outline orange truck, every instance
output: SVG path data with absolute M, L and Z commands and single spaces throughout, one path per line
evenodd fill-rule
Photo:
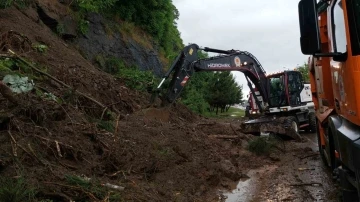
M 320 153 L 324 162 L 333 172 L 334 177 L 340 184 L 342 192 L 342 200 L 348 202 L 355 201 L 359 201 L 360 195 L 360 1 L 356 0 L 301 0 L 298 5 L 299 17 L 301 52 L 305 55 L 309 55 L 309 69 L 313 99 L 316 109 L 318 144 Z

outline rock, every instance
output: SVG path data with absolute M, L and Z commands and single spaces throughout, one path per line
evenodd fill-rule
M 269 158 L 273 161 L 280 161 L 280 158 L 274 154 L 270 154 Z
M 105 19 L 100 15 L 95 13 L 91 13 L 86 17 L 89 22 L 89 28 L 86 36 L 79 36 L 74 42 L 83 52 L 84 57 L 90 60 L 97 61 L 104 67 L 107 58 L 115 58 L 121 60 L 128 66 L 135 65 L 141 70 L 151 70 L 156 76 L 163 76 L 163 65 L 159 58 L 157 50 L 150 47 L 145 47 L 132 39 L 124 37 L 116 27 L 118 25 Z M 111 29 L 111 34 L 107 31 Z
M 239 173 L 235 166 L 231 163 L 232 162 L 228 160 L 224 160 L 222 161 L 221 162 L 221 167 L 222 171 L 225 176 L 226 177 L 234 181 L 236 181 L 240 179 L 241 173 Z
M 60 3 L 62 3 L 62 2 L 53 0 L 45 0 L 43 1 L 38 1 L 37 6 L 38 6 L 37 11 L 39 16 L 43 23 L 49 27 L 52 31 L 57 32 L 61 32 L 62 37 L 65 39 L 72 39 L 76 37 L 77 37 L 77 25 L 76 21 L 72 18 L 68 11 L 66 6 Z

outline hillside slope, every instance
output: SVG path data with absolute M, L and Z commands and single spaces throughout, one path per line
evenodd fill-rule
M 12 103 L 5 95 L 1 100 L 0 151 L 0 170 L 1 176 L 0 201 L 12 196 L 11 191 L 3 193 L 3 189 L 14 190 L 23 194 L 18 201 L 31 201 L 27 196 L 35 196 L 34 202 L 44 199 L 58 201 L 218 201 L 215 190 L 220 187 L 230 188 L 229 182 L 234 182 L 240 179 L 246 170 L 260 166 L 262 157 L 253 156 L 243 148 L 246 136 L 237 131 L 238 122 L 232 123 L 220 123 L 199 117 L 180 104 L 164 109 L 145 108 L 149 94 L 132 90 L 125 86 L 124 81 L 105 72 L 92 64 L 94 54 L 103 52 L 101 44 L 88 43 L 93 40 L 99 43 L 103 42 L 89 34 L 86 43 L 81 43 L 81 37 L 72 42 L 68 42 L 56 35 L 40 15 L 36 5 L 23 10 L 12 7 L 0 11 L 0 48 L 1 80 L 6 75 L 17 74 L 28 77 L 34 81 L 34 89 L 29 92 L 14 95 L 17 104 Z M 232 141 L 220 140 L 208 135 L 238 135 Z M 65 9 L 59 4 L 55 4 L 60 7 L 49 7 L 58 13 Z M 106 183 L 123 187 L 124 190 L 115 187 L 107 188 Z M 77 50 L 78 44 L 87 44 L 81 47 L 83 55 Z M 115 37 L 112 43 L 121 40 Z M 14 51 L 16 55 L 10 54 L 9 50 Z M 56 1 L 42 1 L 50 3 Z

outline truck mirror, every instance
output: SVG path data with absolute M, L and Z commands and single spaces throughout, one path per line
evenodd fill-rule
M 316 4 L 316 0 L 301 0 L 298 5 L 299 20 L 300 32 L 300 40 L 301 50 L 303 54 L 308 55 L 312 55 L 320 51 L 320 38 L 318 24 L 318 18 Z

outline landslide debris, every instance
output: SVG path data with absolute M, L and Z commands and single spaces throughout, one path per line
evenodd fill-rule
M 18 201 L 31 201 L 29 195 L 37 200 L 67 201 L 71 200 L 80 201 L 216 201 L 215 189 L 221 187 L 229 188 L 228 182 L 235 182 L 250 168 L 261 166 L 262 157 L 253 155 L 245 150 L 243 145 L 246 140 L 245 135 L 235 131 L 230 124 L 217 124 L 214 129 L 213 121 L 195 115 L 180 103 L 171 108 L 161 109 L 144 108 L 150 98 L 149 94 L 132 90 L 125 86 L 124 82 L 102 71 L 83 58 L 77 49 L 59 37 L 43 22 L 37 10 L 31 7 L 24 11 L 13 7 L 0 11 L 0 54 L 1 80 L 5 75 L 12 74 L 25 76 L 34 82 L 34 89 L 25 93 L 9 93 L 17 102 L 13 102 L 3 92 L 0 101 L 0 165 L 1 181 L 9 182 L 0 187 L 0 201 L 12 196 L 16 193 L 32 193 L 23 195 Z M 228 135 L 240 137 L 234 140 L 211 138 L 210 135 Z

